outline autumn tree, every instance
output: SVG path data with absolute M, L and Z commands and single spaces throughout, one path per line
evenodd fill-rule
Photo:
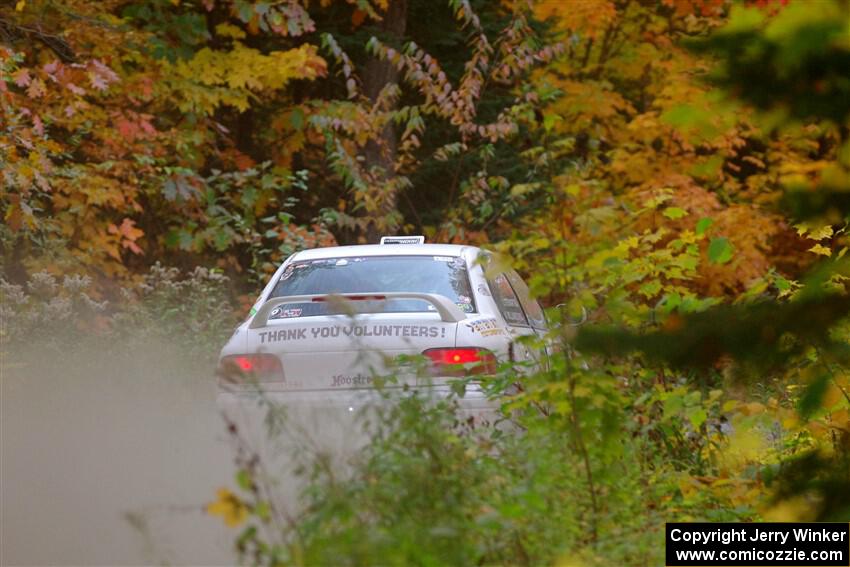
M 843 195 L 850 179 L 848 156 L 847 25 L 850 13 L 845 2 L 823 2 L 814 10 L 807 4 L 734 8 L 725 26 L 688 43 L 693 53 L 717 55 L 702 78 L 703 84 L 723 87 L 711 114 L 692 106 L 676 112 L 673 124 L 698 131 L 720 120 L 739 121 L 742 113 L 748 114 L 748 135 L 738 152 L 735 174 L 720 187 L 750 207 L 762 207 L 765 214 L 796 229 L 807 241 L 808 257 L 798 259 L 803 266 L 819 255 L 825 258 L 806 273 L 773 271 L 781 258 L 773 258 L 745 283 L 747 290 L 734 296 L 734 304 L 711 307 L 673 300 L 670 291 L 633 323 L 634 328 L 589 328 L 579 333 L 578 348 L 615 357 L 638 351 L 642 365 L 694 375 L 721 387 L 740 388 L 754 398 L 760 388 L 772 393 L 766 404 L 744 398 L 739 423 L 742 428 L 780 419 L 786 441 L 777 451 L 776 467 L 766 461 L 767 446 L 756 432 L 749 433 L 759 449 L 748 453 L 744 464 L 760 468 L 762 476 L 755 479 L 765 516 L 786 520 L 846 518 L 850 510 L 847 494 L 850 391 L 847 375 L 847 317 L 850 307 L 847 296 L 846 237 L 847 207 Z M 707 251 L 710 263 L 729 264 L 740 252 L 722 253 L 734 237 L 730 234 L 722 248 L 711 239 Z M 666 247 L 681 248 L 690 233 L 680 228 Z M 700 220 L 693 235 L 711 230 L 712 223 Z M 765 244 L 774 243 L 782 233 L 770 232 Z M 743 468 L 725 474 L 747 478 Z M 748 215 L 737 226 L 753 221 L 754 215 Z M 658 293 L 666 293 L 663 281 Z
M 296 226 L 290 211 L 298 194 L 298 183 L 285 154 L 258 151 L 274 126 L 256 129 L 248 118 L 259 115 L 286 116 L 286 87 L 294 80 L 313 80 L 325 74 L 325 64 L 315 47 L 296 39 L 313 28 L 305 9 L 295 3 L 193 2 L 61 2 L 31 0 L 0 7 L 3 38 L 3 154 L 4 267 L 10 275 L 47 266 L 62 270 L 95 269 L 105 276 L 122 276 L 126 267 L 148 263 L 144 256 L 183 259 L 210 251 L 224 252 L 218 264 L 236 271 L 251 269 L 261 274 L 265 264 L 298 246 L 332 238 L 321 226 Z

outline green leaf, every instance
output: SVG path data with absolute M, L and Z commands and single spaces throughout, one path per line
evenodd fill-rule
M 165 240 L 165 244 L 167 248 L 173 249 L 178 247 L 180 240 L 180 236 L 179 232 L 175 229 L 171 229 L 166 233 Z
M 765 19 L 765 10 L 752 6 L 738 6 L 731 7 L 729 20 L 719 33 L 726 34 L 731 34 L 750 31 L 760 27 Z
M 265 501 L 261 501 L 256 505 L 255 509 L 255 513 L 260 519 L 265 520 L 270 519 L 271 515 L 271 509 L 269 503 Z
M 256 202 L 258 197 L 256 187 L 250 186 L 243 190 L 241 197 L 241 202 L 244 207 L 248 208 L 252 207 Z
M 666 217 L 675 220 L 683 217 L 688 214 L 686 210 L 676 207 L 668 207 L 662 214 Z
M 641 286 L 639 291 L 647 297 L 651 297 L 657 294 L 661 289 L 662 286 L 659 280 L 655 280 L 644 284 Z
M 703 235 L 712 225 L 714 221 L 708 217 L 704 217 L 699 220 L 696 226 L 696 235 Z
M 544 128 L 547 132 L 551 130 L 557 123 L 562 121 L 564 119 L 559 115 L 554 113 L 551 113 L 544 115 L 544 119 L 543 122 Z
M 698 407 L 692 407 L 687 410 L 686 416 L 692 425 L 695 429 L 699 429 L 702 424 L 707 420 L 707 412 L 702 407 L 696 406 Z
M 663 401 L 663 409 L 664 417 L 667 419 L 677 416 L 682 410 L 684 406 L 684 400 L 680 393 L 671 392 L 669 396 Z
M 797 408 L 799 413 L 802 417 L 807 419 L 819 409 L 821 408 L 822 401 L 826 392 L 829 381 L 829 374 L 822 374 L 816 378 L 813 382 L 809 384 L 799 401 Z
M 237 546 L 246 546 L 248 542 L 251 542 L 255 540 L 257 536 L 257 526 L 249 525 L 246 529 L 242 531 L 236 541 Z
M 213 244 L 216 250 L 220 252 L 224 251 L 230 246 L 232 239 L 231 234 L 224 230 L 219 230 L 214 233 L 213 240 Z
M 253 18 L 255 13 L 252 5 L 244 0 L 237 0 L 235 8 L 239 18 L 242 22 L 246 23 L 250 22 Z
M 246 469 L 242 469 L 237 472 L 236 477 L 236 481 L 239 487 L 246 491 L 250 491 L 253 485 L 253 482 L 250 474 Z
M 709 261 L 716 264 L 723 264 L 728 262 L 731 260 L 733 253 L 733 248 L 726 237 L 712 238 L 708 248 L 708 253 Z
M 186 230 L 180 230 L 178 234 L 179 245 L 180 249 L 185 250 L 189 250 L 192 248 L 193 240 L 193 236 L 191 232 Z
M 299 108 L 294 108 L 290 115 L 290 124 L 294 130 L 301 130 L 304 126 L 304 115 L 303 111 Z
M 698 162 L 688 170 L 693 176 L 709 178 L 715 177 L 720 171 L 724 163 L 724 157 L 720 155 L 714 155 L 702 161 Z
M 705 119 L 707 113 L 705 109 L 701 109 L 689 104 L 682 104 L 665 111 L 661 116 L 661 120 L 665 123 L 678 127 L 684 127 L 691 126 Z

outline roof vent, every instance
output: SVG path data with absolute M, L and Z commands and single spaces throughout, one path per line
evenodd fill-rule
M 424 236 L 419 235 L 417 236 L 385 236 L 381 238 L 380 243 L 381 245 L 390 244 L 424 244 L 425 240 Z

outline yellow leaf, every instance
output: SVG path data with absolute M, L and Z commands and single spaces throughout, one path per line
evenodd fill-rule
M 762 514 L 765 521 L 772 522 L 804 522 L 814 520 L 812 510 L 816 509 L 812 502 L 801 496 L 799 496 L 781 501 L 771 508 L 767 510 Z
M 838 427 L 845 430 L 850 426 L 850 410 L 846 409 L 841 409 L 843 410 L 833 412 L 829 417 L 831 422 Z
M 17 12 L 23 11 L 26 5 L 26 0 L 19 0 L 16 4 L 15 8 Z
M 700 488 L 697 482 L 693 478 L 688 476 L 684 476 L 677 481 L 678 487 L 683 496 L 686 497 L 698 491 Z
M 563 556 L 557 560 L 556 565 L 558 567 L 583 567 L 587 564 L 585 562 L 571 554 Z
M 208 514 L 222 516 L 226 525 L 230 527 L 235 527 L 244 522 L 248 516 L 248 508 L 242 501 L 226 488 L 220 488 L 217 492 L 218 500 L 207 505 L 206 510 Z
M 728 447 L 720 456 L 721 460 L 730 466 L 734 466 L 756 461 L 763 456 L 762 454 L 767 447 L 767 441 L 762 433 L 744 428 L 737 429 L 730 437 Z
M 764 405 L 758 402 L 751 402 L 740 406 L 741 412 L 745 415 L 756 415 L 764 413 L 765 409 L 766 409 Z
M 305 45 L 286 51 L 272 51 L 266 55 L 235 40 L 232 50 L 214 50 L 207 47 L 200 50 L 190 60 L 181 60 L 174 64 L 162 63 L 165 73 L 173 77 L 185 102 L 179 105 L 181 110 L 199 110 L 210 114 L 221 105 L 231 106 L 241 111 L 248 108 L 250 98 L 260 91 L 280 89 L 293 79 L 313 79 L 326 73 L 326 63 L 317 53 L 315 46 Z
M 807 237 L 813 240 L 821 240 L 825 238 L 833 236 L 833 229 L 831 225 L 827 225 L 822 227 L 812 230 Z
M 817 439 L 823 441 L 825 441 L 832 437 L 832 432 L 830 428 L 821 423 L 816 421 L 813 421 L 806 424 L 806 427 L 811 435 Z
M 831 256 L 831 250 L 828 248 L 820 244 L 815 245 L 807 251 L 820 255 L 827 256 Z
M 223 37 L 228 37 L 236 39 L 242 39 L 246 37 L 246 33 L 241 29 L 231 24 L 227 23 L 221 23 L 216 26 L 215 29 L 216 34 Z
M 823 396 L 821 404 L 823 408 L 831 409 L 835 407 L 839 404 L 846 401 L 846 399 L 841 389 L 835 383 L 830 383 L 827 387 L 827 389 Z

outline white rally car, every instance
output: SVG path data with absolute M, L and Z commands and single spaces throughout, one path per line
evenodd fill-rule
M 384 237 L 380 245 L 340 246 L 296 252 L 281 265 L 256 302 L 248 319 L 238 327 L 220 353 L 221 388 L 232 393 L 258 387 L 285 402 L 351 406 L 358 393 L 374 391 L 374 378 L 387 372 L 398 355 L 424 355 L 431 368 L 427 380 L 413 376 L 404 383 L 434 390 L 447 389 L 446 380 L 459 376 L 492 372 L 497 362 L 512 357 L 516 360 L 541 358 L 515 338 L 525 335 L 544 333 L 547 326 L 542 308 L 529 296 L 528 287 L 513 270 L 497 272 L 491 255 L 468 245 L 424 244 L 422 237 Z M 481 393 L 467 390 L 463 403 L 468 406 L 487 405 Z

